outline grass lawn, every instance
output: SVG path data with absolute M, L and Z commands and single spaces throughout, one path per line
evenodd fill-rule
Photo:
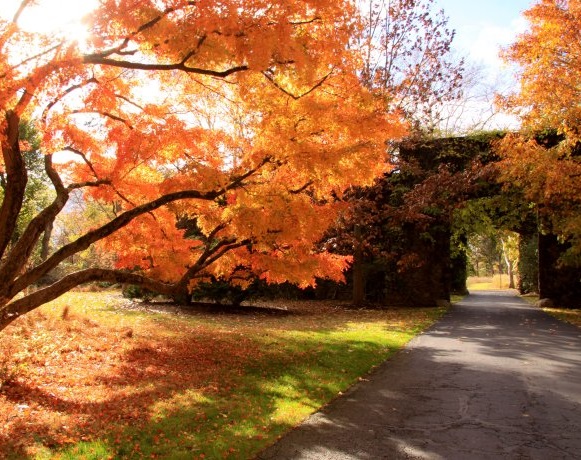
M 563 321 L 568 322 L 577 326 L 581 328 L 581 310 L 577 309 L 572 310 L 570 309 L 548 308 L 545 308 L 544 311 L 554 316 Z
M 186 312 L 171 307 L 131 303 L 114 292 L 74 292 L 18 320 L 0 334 L 0 457 L 46 459 L 162 458 L 167 459 L 248 459 L 354 383 L 441 316 L 444 309 L 349 310 L 332 302 L 272 302 L 273 308 L 254 308 L 233 313 L 197 310 Z
M 506 274 L 502 275 L 497 274 L 491 277 L 469 277 L 467 281 L 467 286 L 469 291 L 490 290 L 509 289 L 509 279 Z
M 579 309 L 550 308 L 543 308 L 543 311 L 557 318 L 562 321 L 568 322 L 581 328 L 581 310 Z M 526 295 L 521 297 L 528 302 L 536 305 L 539 299 L 538 295 Z

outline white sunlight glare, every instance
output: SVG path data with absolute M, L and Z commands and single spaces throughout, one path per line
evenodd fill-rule
M 87 30 L 81 21 L 84 16 L 92 11 L 98 5 L 98 0 L 38 0 L 31 2 L 33 4 L 25 8 L 20 17 L 18 23 L 21 28 L 30 32 L 37 32 L 47 34 L 56 34 L 65 36 L 69 40 L 76 40 L 83 42 L 87 35 Z M 0 18 L 11 21 L 23 0 L 0 0 Z

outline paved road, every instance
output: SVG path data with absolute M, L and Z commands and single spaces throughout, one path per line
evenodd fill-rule
M 485 291 L 469 296 L 426 333 L 410 342 L 409 346 L 378 369 L 368 381 L 358 385 L 260 455 L 258 459 L 374 459 L 537 459 L 542 460 L 581 459 L 581 329 L 557 321 L 508 292 Z

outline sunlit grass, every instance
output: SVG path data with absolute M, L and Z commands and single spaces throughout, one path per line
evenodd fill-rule
M 58 458 L 62 459 L 149 458 L 189 459 L 196 458 L 249 458 L 357 381 L 444 313 L 442 309 L 349 310 L 331 303 L 290 303 L 276 311 L 232 314 L 199 312 L 187 315 L 171 309 L 169 313 L 153 313 L 138 305 L 130 305 L 116 293 L 70 293 L 58 301 L 18 320 L 0 336 L 0 348 L 13 350 L 3 363 L 15 372 L 0 390 L 0 450 L 9 458 Z
M 490 290 L 503 290 L 509 288 L 509 276 L 505 274 L 501 275 L 497 274 L 491 277 L 469 277 L 467 281 L 467 287 L 469 291 Z
M 579 327 L 581 327 L 581 309 L 548 308 L 543 308 L 543 311 L 553 316 L 562 321 L 570 323 Z M 529 294 L 521 296 L 524 300 L 533 305 L 537 304 L 539 300 L 539 295 L 531 295 Z

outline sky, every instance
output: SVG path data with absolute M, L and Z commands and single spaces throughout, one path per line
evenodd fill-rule
M 519 32 L 523 31 L 525 27 L 525 22 L 520 14 L 532 4 L 535 0 L 434 0 L 438 8 L 442 8 L 449 18 L 451 28 L 456 29 L 455 47 L 461 55 L 466 55 L 475 62 L 496 71 L 501 65 L 497 55 L 501 46 L 505 46 L 511 43 Z M 84 12 L 97 2 L 93 0 L 43 0 L 48 6 L 35 18 L 24 16 L 22 21 L 36 30 L 44 29 L 68 23 L 69 27 Z M 0 0 L 0 15 L 5 17 L 15 11 L 21 0 Z
M 449 20 L 449 27 L 457 32 L 452 46 L 458 55 L 466 58 L 468 68 L 475 66 L 478 70 L 471 87 L 465 90 L 468 102 L 460 103 L 464 108 L 458 112 L 454 104 L 450 105 L 451 112 L 460 114 L 456 120 L 450 123 L 451 131 L 459 131 L 477 129 L 518 129 L 519 120 L 513 116 L 499 111 L 493 101 L 496 94 L 509 94 L 519 89 L 515 74 L 515 70 L 502 61 L 499 55 L 501 50 L 516 41 L 517 36 L 527 30 L 527 23 L 522 14 L 534 4 L 537 0 L 435 0 L 438 9 L 443 9 Z
M 492 72 L 497 72 L 504 66 L 498 56 L 500 49 L 514 42 L 518 34 L 526 30 L 526 22 L 522 16 L 522 12 L 528 9 L 534 4 L 534 0 L 436 0 L 439 8 L 443 9 L 448 17 L 450 27 L 456 30 L 455 48 L 461 55 L 465 55 L 477 64 L 481 64 Z
M 507 92 L 517 85 L 512 77 L 513 73 L 500 59 L 499 54 L 500 49 L 509 45 L 526 29 L 526 23 L 521 13 L 531 7 L 537 0 L 434 0 L 434 6 L 438 9 L 443 9 L 449 20 L 449 27 L 457 31 L 453 46 L 458 55 L 467 57 L 469 64 L 480 67 L 479 76 L 487 87 L 483 92 Z M 81 37 L 85 31 L 78 23 L 78 19 L 96 4 L 98 0 L 41 0 L 45 7 L 32 14 L 24 15 L 21 19 L 21 25 L 30 30 L 46 31 L 56 28 L 64 30 L 67 36 Z M 0 0 L 0 17 L 9 17 L 14 13 L 22 0 Z M 504 128 L 514 124 L 512 120 L 500 117 L 497 127 Z M 486 110 L 492 106 L 488 96 L 482 107 Z M 477 112 L 481 109 L 475 109 L 474 118 L 487 117 Z

